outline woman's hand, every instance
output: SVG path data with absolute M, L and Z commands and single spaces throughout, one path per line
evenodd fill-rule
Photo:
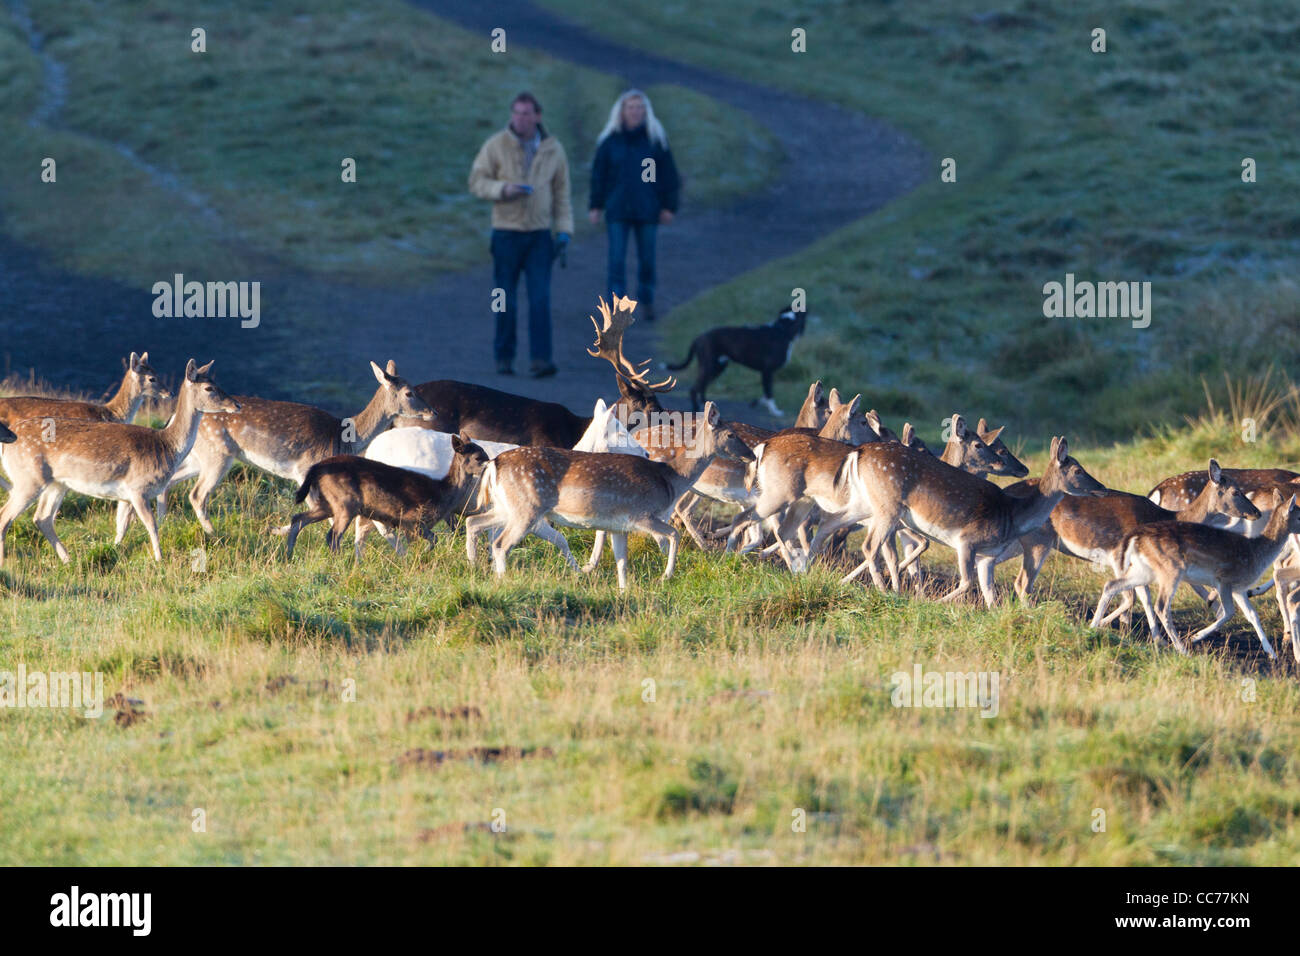
M 599 223 L 601 216 L 601 209 L 589 209 L 588 216 L 589 221 L 592 225 L 596 225 Z
M 658 222 L 662 225 L 670 224 L 674 218 L 674 213 L 666 209 L 660 211 Z

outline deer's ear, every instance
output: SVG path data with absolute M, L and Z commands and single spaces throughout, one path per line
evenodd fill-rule
M 1220 464 L 1214 459 L 1210 459 L 1208 471 L 1209 479 L 1216 484 L 1220 483 L 1222 479 L 1222 474 Z
M 906 422 L 903 427 L 901 438 L 902 444 L 910 446 L 915 436 L 914 429 L 910 422 Z
M 707 424 L 711 427 L 716 426 L 720 419 L 720 413 L 715 403 L 710 401 L 706 403 L 704 412 Z
M 389 359 L 385 367 L 386 373 L 391 376 L 395 376 L 398 374 L 396 365 L 394 359 Z
M 374 375 L 379 384 L 386 386 L 390 384 L 388 377 L 385 373 L 375 362 L 371 361 L 370 364 Z
M 146 351 L 141 353 L 139 360 L 140 365 L 144 366 L 148 364 L 149 360 L 149 353 Z
M 209 375 L 215 360 L 210 360 L 210 361 L 196 370 L 197 374 L 202 375 Z
M 1006 426 L 1003 426 L 990 432 L 985 426 L 984 420 L 981 419 L 977 431 L 983 441 L 989 445 L 993 444 L 998 438 Z
M 129 369 L 133 372 L 137 371 L 139 367 L 140 361 L 139 357 L 136 352 L 132 351 L 129 357 Z
M 833 412 L 839 408 L 843 403 L 837 388 L 831 387 L 828 398 L 828 408 Z
M 606 414 L 608 407 L 603 399 L 604 398 L 597 398 L 593 411 L 593 419 L 598 418 Z
M 1055 450 L 1055 456 L 1057 461 L 1063 463 L 1068 456 L 1068 445 L 1065 436 L 1061 436 L 1054 441 L 1056 441 Z
M 452 445 L 455 452 L 461 452 L 465 447 L 467 443 L 460 433 L 453 433 L 452 438 Z
M 809 394 L 815 404 L 821 404 L 825 399 L 823 387 L 821 380 L 816 380 L 810 385 Z
M 951 419 L 953 436 L 959 440 L 964 440 L 968 434 L 968 429 L 964 417 L 955 412 Z
M 197 368 L 197 366 L 193 358 L 189 359 L 186 367 L 185 376 L 186 380 L 190 381 L 194 381 Z
M 976 430 L 983 438 L 984 433 L 990 429 L 984 417 L 981 417 L 978 421 Z
M 1298 510 L 1295 496 L 1294 494 L 1289 497 L 1288 506 L 1288 514 L 1294 513 Z

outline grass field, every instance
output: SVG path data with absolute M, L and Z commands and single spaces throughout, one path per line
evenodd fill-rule
M 1300 357 L 1300 289 L 1294 281 L 1300 244 L 1300 152 L 1291 118 L 1300 112 L 1300 35 L 1289 5 L 1275 1 L 1242 7 L 1213 0 L 1054 4 L 1025 0 L 996 7 L 972 0 L 849 4 L 761 0 L 738 7 L 723 0 L 676 0 L 599 8 L 577 0 L 543 0 L 546 6 L 579 17 L 618 41 L 835 102 L 892 122 L 921 139 L 936 157 L 932 184 L 797 255 L 718 288 L 673 313 L 666 351 L 681 352 L 692 336 L 722 320 L 758 322 L 796 286 L 807 290 L 810 311 L 820 317 L 781 376 L 780 405 L 796 404 L 811 377 L 856 384 L 881 411 L 936 423 L 955 408 L 976 408 L 1039 438 L 1056 431 L 1116 440 L 1195 410 L 1202 398 L 1199 378 Z M 1045 320 L 1042 287 L 1071 273 L 1088 280 L 1152 281 L 1151 327 L 1139 331 L 1122 319 Z M 718 380 L 718 395 L 747 398 L 757 393 L 757 375 L 737 369 Z M 939 160 L 957 159 L 957 183 L 940 183 Z M 1107 29 L 1107 53 L 1091 53 L 1092 29 Z M 1242 183 L 1242 157 L 1257 160 L 1258 182 Z M 791 30 L 806 30 L 807 53 L 791 53 Z
M 1135 633 L 1092 632 L 1081 622 L 1104 579 L 1086 565 L 1057 556 L 1046 565 L 1037 606 L 957 607 L 840 584 L 830 567 L 796 578 L 776 566 L 685 549 L 676 578 L 660 583 L 661 558 L 648 541 L 633 539 L 634 588 L 619 595 L 609 561 L 592 577 L 571 576 L 553 550 L 532 538 L 516 552 L 504 582 L 465 563 L 462 537 L 417 545 L 401 560 L 375 539 L 359 566 L 349 553 L 331 559 L 318 526 L 304 535 L 292 565 L 283 561 L 283 541 L 265 533 L 293 510 L 288 487 L 243 470 L 216 492 L 216 535 L 206 543 L 182 505 L 163 525 L 164 565 L 154 566 L 138 524 L 120 550 L 113 546 L 110 508 L 72 497 L 59 524 L 75 560 L 62 568 L 26 516 L 9 533 L 10 560 L 0 574 L 0 659 L 8 669 L 104 672 L 106 694 L 126 697 L 97 720 L 60 710 L 0 710 L 6 757 L 1 766 L 0 862 L 67 864 L 280 863 L 713 863 L 1290 864 L 1300 850 L 1300 688 L 1287 646 L 1277 666 L 1265 661 L 1242 618 L 1185 659 Z M 1139 491 L 1240 441 L 1224 416 L 1124 446 L 1073 450 L 1106 483 Z M 898 709 L 891 705 L 891 676 L 919 664 L 927 671 L 996 671 L 1001 695 L 996 718 L 960 709 Z M 1300 442 L 1278 430 L 1236 455 L 1241 465 L 1300 460 Z M 938 590 L 951 569 L 949 552 L 933 547 L 927 560 Z M 1187 597 L 1177 607 L 1182 628 L 1209 618 Z M 1257 601 L 1270 635 L 1279 629 L 1272 597 Z
M 241 275 L 278 266 L 378 283 L 412 281 L 482 262 L 488 210 L 465 187 L 470 164 L 484 138 L 504 126 L 513 94 L 531 88 L 545 106 L 544 122 L 568 150 L 578 219 L 582 218 L 595 139 L 620 88 L 619 80 L 520 48 L 495 55 L 486 40 L 394 0 L 359 5 L 329 0 L 309 4 L 136 2 L 106 5 L 82 0 L 32 4 L 32 22 L 56 71 L 53 80 L 15 19 L 0 16 L 0 166 L 37 184 L 43 156 L 58 160 L 58 188 L 0 183 L 0 207 L 7 232 L 52 254 L 66 268 L 148 285 L 170 274 Z M 675 86 L 647 90 L 682 138 L 677 155 L 691 203 L 714 203 L 761 186 L 781 158 L 767 133 L 706 96 Z M 207 28 L 207 53 L 191 52 L 190 29 Z M 341 183 L 342 158 L 357 160 L 357 183 Z M 50 103 L 52 114 L 28 123 Z

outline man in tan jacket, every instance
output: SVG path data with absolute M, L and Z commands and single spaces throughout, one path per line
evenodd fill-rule
M 565 252 L 573 230 L 568 164 L 562 145 L 540 125 L 541 106 L 533 95 L 524 91 L 514 98 L 509 126 L 490 137 L 477 153 L 468 179 L 472 195 L 493 202 L 491 248 L 494 264 L 494 284 L 504 292 L 504 311 L 498 309 L 495 292 L 493 306 L 496 311 L 495 355 L 499 374 L 511 375 L 516 348 L 517 289 L 521 271 L 527 283 L 529 306 L 530 373 L 537 378 L 556 374 L 552 358 L 550 307 L 550 279 L 553 259 Z

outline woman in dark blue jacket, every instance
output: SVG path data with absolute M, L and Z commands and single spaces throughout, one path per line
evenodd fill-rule
M 630 90 L 622 94 L 611 110 L 609 121 L 600 136 L 592 169 L 589 210 L 591 224 L 598 224 L 603 209 L 609 238 L 608 287 L 613 294 L 626 296 L 626 260 L 629 232 L 635 236 L 638 257 L 637 316 L 653 322 L 656 277 L 655 248 L 657 225 L 670 223 L 677 212 L 680 182 L 663 127 L 656 118 L 649 98 L 639 90 Z

